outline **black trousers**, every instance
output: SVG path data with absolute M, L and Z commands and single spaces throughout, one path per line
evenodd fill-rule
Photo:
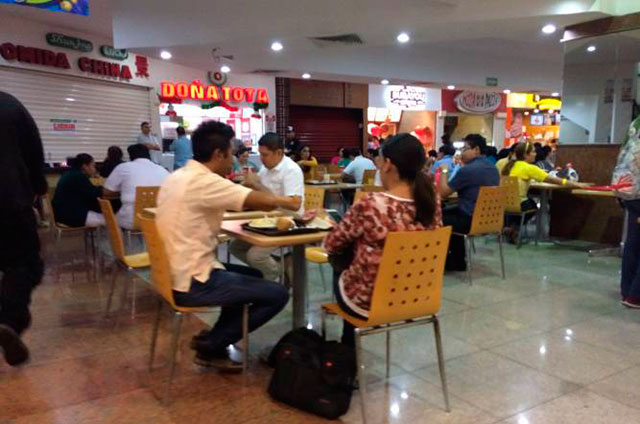
M 531 199 L 527 199 L 521 202 L 521 210 L 524 211 L 533 210 L 537 209 L 537 203 Z M 520 217 L 513 215 L 507 215 L 506 220 L 506 225 L 513 227 L 519 227 L 520 223 Z M 525 215 L 524 223 L 526 224 L 534 215 L 533 213 Z
M 356 318 L 367 320 L 367 317 L 365 317 L 352 310 L 346 303 L 342 297 L 339 286 L 340 272 L 333 272 L 333 286 L 336 302 L 343 311 Z M 355 347 L 355 327 L 347 321 L 343 320 L 343 329 L 341 341 L 344 345 L 351 347 Z
M 466 252 L 463 237 L 451 234 L 451 236 L 446 263 L 446 270 L 461 271 L 466 270 Z M 446 226 L 452 226 L 453 232 L 458 233 L 467 234 L 470 230 L 472 217 L 463 212 L 457 206 L 443 207 L 443 224 Z
M 2 275 L 0 282 L 0 323 L 10 327 L 19 334 L 23 333 L 29 326 L 31 322 L 31 316 L 29 310 L 32 290 L 41 282 L 44 270 L 44 265 L 40 256 L 40 246 L 35 217 L 32 208 L 28 208 L 12 213 L 3 213 L 0 217 L 0 271 Z

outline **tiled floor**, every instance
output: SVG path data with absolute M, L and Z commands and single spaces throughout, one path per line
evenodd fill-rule
M 432 328 L 419 327 L 393 333 L 391 379 L 384 381 L 384 339 L 380 334 L 364 340 L 368 374 L 368 423 L 511 423 L 515 424 L 578 423 L 640 423 L 640 311 L 625 310 L 618 302 L 619 258 L 588 259 L 585 253 L 551 245 L 525 246 L 520 250 L 507 247 L 507 280 L 500 280 L 496 244 L 477 241 L 473 287 L 466 284 L 463 275 L 446 275 L 441 318 L 452 412 L 444 412 Z M 246 385 L 240 375 L 223 375 L 193 367 L 188 338 L 206 325 L 196 318 L 185 320 L 171 405 L 165 406 L 158 401 L 164 376 L 169 332 L 168 318 L 162 325 L 155 371 L 146 370 L 155 296 L 142 284 L 138 285 L 136 318 L 131 319 L 129 299 L 121 310 L 118 295 L 110 318 L 103 318 L 109 275 L 99 275 L 97 281 L 89 281 L 82 259 L 82 249 L 77 240 L 67 240 L 57 247 L 46 245 L 47 273 L 42 285 L 34 292 L 33 326 L 24 337 L 31 349 L 31 363 L 17 370 L 0 363 L 0 424 L 67 423 L 275 423 L 318 422 L 322 420 L 271 401 L 265 390 L 271 373 L 254 355 Z M 274 342 L 290 328 L 290 307 L 251 337 L 252 353 Z M 317 267 L 310 266 L 311 282 L 310 323 L 319 326 L 318 305 L 331 297 L 322 288 Z M 356 392 L 349 412 L 342 420 L 348 423 L 362 422 Z M 339 322 L 330 322 L 329 336 L 338 334 Z

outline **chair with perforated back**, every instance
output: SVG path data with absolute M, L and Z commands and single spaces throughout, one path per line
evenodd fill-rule
M 132 247 L 132 237 L 134 234 L 139 235 L 141 234 L 141 229 L 137 218 L 139 214 L 143 214 L 145 209 L 150 208 L 155 208 L 157 205 L 157 197 L 160 186 L 138 186 L 136 189 L 136 194 L 134 206 L 133 229 L 123 229 L 127 239 L 127 245 L 130 250 Z
M 368 185 L 363 185 L 360 190 L 366 193 L 377 192 L 384 192 L 385 190 L 386 189 L 382 186 L 376 185 L 372 185 L 366 184 Z
M 153 366 L 158 332 L 163 304 L 167 302 L 173 313 L 172 338 L 171 336 L 169 375 L 165 386 L 164 401 L 168 404 L 171 384 L 174 375 L 176 356 L 182 323 L 184 314 L 203 312 L 212 312 L 220 306 L 215 305 L 204 307 L 184 307 L 176 305 L 173 295 L 173 281 L 168 258 L 163 241 L 160 237 L 154 219 L 138 216 L 139 220 L 149 252 L 153 287 L 160 297 L 152 332 L 149 363 L 150 372 Z M 243 309 L 243 322 L 242 326 L 243 340 L 243 371 L 246 377 L 247 364 L 249 353 L 249 304 L 244 304 Z
M 130 255 L 125 254 L 124 246 L 121 229 L 118 224 L 117 219 L 113 211 L 111 204 L 108 200 L 98 199 L 105 221 L 111 248 L 115 263 L 112 273 L 111 285 L 106 308 L 105 317 L 109 314 L 118 274 L 118 269 L 123 270 L 130 276 L 135 270 L 142 270 L 150 266 L 149 257 L 147 252 Z M 133 286 L 132 308 L 131 308 L 133 319 L 135 316 L 136 288 L 135 278 L 126 283 L 123 298 L 127 295 L 129 284 Z
M 368 169 L 364 171 L 362 183 L 365 185 L 374 185 L 375 181 L 375 177 L 377 170 L 375 169 Z
M 52 222 L 50 226 L 55 241 L 59 243 L 63 235 L 70 234 L 76 234 L 83 233 L 85 249 L 85 254 L 88 254 L 89 250 L 91 250 L 92 256 L 95 264 L 96 256 L 95 238 L 96 228 L 87 226 L 77 227 L 71 227 L 61 223 L 57 222 L 51 200 L 50 195 L 47 193 L 44 197 L 44 201 L 49 217 Z
M 356 355 L 363 422 L 366 422 L 365 398 L 367 385 L 365 379 L 364 366 L 361 337 L 386 332 L 386 376 L 389 377 L 390 354 L 390 331 L 420 325 L 433 323 L 438 360 L 446 412 L 450 411 L 439 322 L 437 315 L 441 306 L 441 297 L 444 269 L 451 232 L 451 226 L 427 231 L 395 232 L 387 235 L 373 291 L 368 320 L 358 319 L 342 311 L 337 303 L 322 304 L 322 333 L 325 337 L 325 319 L 327 313 L 335 314 L 355 327 Z
M 521 201 L 519 193 L 519 180 L 517 177 L 507 176 L 503 176 L 501 179 L 501 186 L 505 188 L 506 203 L 505 212 L 507 216 L 511 215 L 520 217 L 520 224 L 519 228 L 517 248 L 521 248 L 523 236 L 527 233 L 525 224 L 525 220 L 528 215 L 534 215 L 538 219 L 538 209 L 522 210 Z M 534 231 L 535 237 L 534 235 L 535 244 L 538 245 L 537 231 Z
M 305 186 L 305 192 L 304 207 L 305 211 L 317 209 L 324 209 L 325 189 L 323 188 Z
M 499 250 L 501 262 L 502 279 L 505 279 L 505 270 L 502 240 L 502 232 L 504 225 L 504 217 L 506 200 L 505 195 L 505 188 L 497 186 L 493 187 L 489 187 L 485 186 L 480 188 L 472 218 L 471 228 L 468 234 L 460 233 L 452 233 L 456 236 L 464 237 L 466 255 L 467 275 L 469 283 L 472 284 L 471 256 L 472 252 L 471 238 L 478 236 L 496 235 L 498 239 Z

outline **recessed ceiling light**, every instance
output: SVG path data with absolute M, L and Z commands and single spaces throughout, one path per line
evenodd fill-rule
M 505 89 L 504 88 L 503 93 L 508 94 L 512 93 L 511 92 L 511 90 L 509 89 Z
M 223 65 L 220 69 L 221 72 L 224 73 L 229 73 L 231 70 L 229 66 L 225 65 Z
M 588 46 L 586 50 L 589 52 L 594 52 L 596 51 L 596 47 L 595 45 L 592 45 Z
M 524 114 L 526 116 L 528 116 L 530 113 L 531 112 L 525 111 Z
M 540 110 L 538 109 L 534 109 L 534 113 L 537 113 L 535 114 L 540 113 Z
M 280 51 L 283 49 L 283 45 L 280 42 L 276 41 L 271 44 L 271 49 L 274 51 Z
M 70 102 L 74 102 L 76 100 L 73 98 L 68 97 L 66 98 L 65 99 L 65 100 Z
M 555 33 L 557 29 L 555 25 L 551 24 L 547 24 L 542 28 L 542 32 L 545 34 L 551 34 Z
M 385 85 L 389 84 L 389 81 L 386 79 L 384 79 L 379 82 L 383 85 Z
M 302 78 L 305 79 L 310 79 L 311 77 L 312 76 L 308 73 L 304 73 L 303 75 L 302 73 Z
M 410 37 L 407 33 L 403 32 L 397 36 L 397 41 L 401 43 L 406 43 L 410 41 Z
M 551 95 L 554 97 L 559 97 L 560 94 L 557 92 L 553 92 Z
M 455 85 L 449 85 L 448 84 L 447 89 L 452 90 L 456 89 L 455 88 Z
M 161 51 L 160 56 L 163 59 L 168 60 L 172 58 L 172 54 L 168 51 L 165 50 Z

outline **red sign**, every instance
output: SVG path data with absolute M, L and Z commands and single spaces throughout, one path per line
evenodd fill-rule
M 238 103 L 242 102 L 253 103 L 260 103 L 264 104 L 269 103 L 269 97 L 266 89 L 257 88 L 234 87 L 224 86 L 220 87 L 213 85 L 206 85 L 196 82 L 189 84 L 185 83 L 161 82 L 161 98 L 170 98 L 187 99 L 207 101 L 223 101 L 227 102 L 232 101 Z
M 52 51 L 38 48 L 19 45 L 15 45 L 11 43 L 5 43 L 0 46 L 0 54 L 5 60 L 10 61 L 16 60 L 20 62 L 65 69 L 69 69 L 70 65 L 65 53 L 56 53 Z
M 81 57 L 78 61 L 79 68 L 84 72 L 93 73 L 91 74 L 101 75 L 120 78 L 130 80 L 132 76 L 128 65 L 121 65 L 118 63 L 113 63 L 100 60 L 92 59 L 85 57 Z
M 136 55 L 135 65 L 136 67 L 136 76 L 149 78 L 149 65 L 147 57 Z

